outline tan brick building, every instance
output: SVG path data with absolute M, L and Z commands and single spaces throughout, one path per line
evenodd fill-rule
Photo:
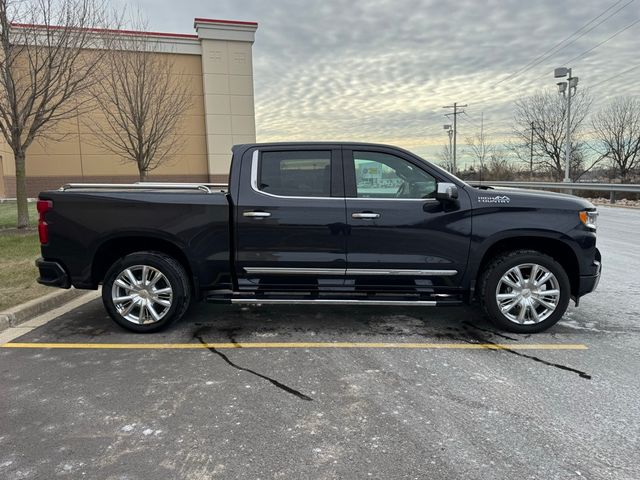
M 252 49 L 257 23 L 196 18 L 194 22 L 195 34 L 183 34 L 123 31 L 122 35 L 140 35 L 159 43 L 161 55 L 172 55 L 176 75 L 180 75 L 181 81 L 189 82 L 192 96 L 192 106 L 183 119 L 184 146 L 168 163 L 151 172 L 149 181 L 182 181 L 213 182 L 227 180 L 232 144 L 255 142 L 255 122 L 252 59 Z M 27 153 L 28 196 L 34 196 L 43 189 L 56 188 L 67 182 L 96 182 L 105 183 L 138 181 L 138 173 L 134 162 L 124 163 L 116 156 L 101 148 L 88 127 L 87 122 L 100 121 L 100 111 L 94 111 L 59 126 L 67 133 L 61 141 L 40 140 L 31 145 Z M 0 138 L 0 198 L 15 196 L 15 172 L 13 156 L 4 138 Z

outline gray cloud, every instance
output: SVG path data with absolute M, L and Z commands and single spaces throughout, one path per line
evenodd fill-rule
M 599 14 L 615 1 L 502 0 L 444 2 L 440 0 L 301 1 L 289 0 L 219 0 L 214 3 L 196 0 L 176 8 L 174 1 L 144 1 L 141 6 L 150 15 L 152 28 L 183 32 L 195 16 L 255 20 L 260 24 L 254 49 L 254 74 L 258 139 L 264 141 L 295 139 L 346 139 L 394 143 L 430 156 L 447 140 L 441 124 L 447 123 L 442 106 L 455 101 L 469 104 L 469 118 L 462 117 L 459 131 L 463 138 L 476 130 L 482 111 L 489 132 L 500 138 L 508 134 L 514 99 L 543 88 L 554 88 L 553 69 L 604 40 L 640 16 L 640 1 L 633 2 L 616 15 L 547 61 L 508 81 L 498 83 Z M 637 58 L 639 24 L 571 64 L 579 77 L 581 89 L 596 84 L 640 62 Z M 596 108 L 614 95 L 638 93 L 639 68 L 623 77 L 593 88 Z

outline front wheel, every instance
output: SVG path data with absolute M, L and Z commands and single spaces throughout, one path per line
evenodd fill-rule
M 119 259 L 107 272 L 103 283 L 102 298 L 105 308 L 114 321 L 130 331 L 141 333 L 149 333 L 161 330 L 182 317 L 190 304 L 191 294 L 188 278 L 182 265 L 170 256 L 155 252 L 136 252 Z
M 571 296 L 569 279 L 563 267 L 553 258 L 540 252 L 529 250 L 518 250 L 501 255 L 489 263 L 483 272 L 480 285 L 480 299 L 486 313 L 493 323 L 500 328 L 517 333 L 534 333 L 543 331 L 558 322 L 567 309 Z

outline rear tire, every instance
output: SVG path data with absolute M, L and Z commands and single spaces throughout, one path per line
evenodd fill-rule
M 487 265 L 481 275 L 479 297 L 485 313 L 498 328 L 517 333 L 537 333 L 547 329 L 559 321 L 564 314 L 570 301 L 571 291 L 569 279 L 562 265 L 550 256 L 534 250 L 516 250 L 498 256 Z
M 184 267 L 172 257 L 158 252 L 137 252 L 125 256 L 112 265 L 106 273 L 102 290 L 102 299 L 107 312 L 116 323 L 126 329 L 138 333 L 150 333 L 158 331 L 181 319 L 188 308 L 192 298 L 190 284 Z

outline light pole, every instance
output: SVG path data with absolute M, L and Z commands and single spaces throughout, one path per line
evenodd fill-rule
M 446 124 L 444 125 L 443 126 L 444 130 L 446 130 L 448 134 L 449 140 L 449 160 L 451 165 L 453 165 L 453 161 L 452 142 L 453 130 L 451 124 Z M 454 173 L 455 175 L 455 172 L 451 172 Z
M 566 77 L 567 81 L 558 82 L 557 85 L 559 90 L 559 94 L 565 96 L 567 100 L 566 115 L 565 164 L 565 171 L 564 182 L 570 182 L 571 138 L 570 139 L 571 129 L 571 99 L 577 89 L 578 77 L 572 77 L 571 68 L 559 67 L 554 70 L 554 78 L 562 78 Z

